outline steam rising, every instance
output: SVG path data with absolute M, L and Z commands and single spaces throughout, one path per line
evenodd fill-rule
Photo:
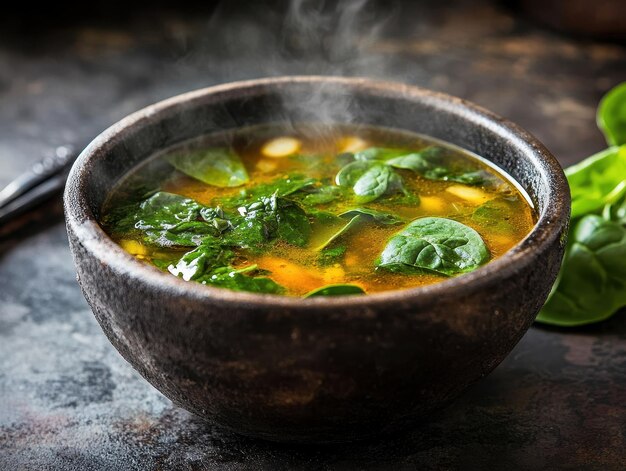
M 369 53 L 370 46 L 381 37 L 393 10 L 388 5 L 383 10 L 371 0 L 290 0 L 286 2 L 244 2 L 235 0 L 220 3 L 207 26 L 204 46 L 193 53 L 195 62 L 215 56 L 219 57 L 218 65 L 229 79 L 279 75 L 380 75 L 385 65 L 385 55 Z
M 373 44 L 383 36 L 394 11 L 387 2 L 383 8 L 372 0 L 290 0 L 286 2 L 259 2 L 223 1 L 217 8 L 206 28 L 204 44 L 190 55 L 189 59 L 196 64 L 206 61 L 205 67 L 211 69 L 211 75 L 225 82 L 243 79 L 284 75 L 326 75 L 387 77 L 388 56 L 373 52 Z M 324 87 L 320 86 L 318 91 L 303 98 L 300 93 L 297 98 L 285 93 L 282 97 L 286 110 L 306 110 L 307 120 L 324 123 L 341 122 L 352 122 L 352 100 L 349 95 L 334 97 L 332 102 L 325 98 Z M 314 131 L 320 139 L 324 133 L 322 129 L 314 130 L 309 127 L 308 132 Z

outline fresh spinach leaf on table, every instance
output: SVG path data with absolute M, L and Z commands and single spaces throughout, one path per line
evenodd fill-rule
M 607 93 L 601 102 L 598 111 L 598 123 L 605 136 L 610 147 L 565 170 L 572 197 L 572 217 L 566 249 L 560 272 L 549 296 L 537 318 L 538 322 L 562 326 L 577 326 L 604 320 L 626 305 L 626 114 L 626 82 Z
M 445 218 L 427 217 L 415 220 L 389 240 L 377 263 L 378 267 L 401 273 L 408 273 L 430 272 L 448 276 L 471 271 L 488 261 L 490 254 L 480 235 L 473 229 L 461 223 Z
M 576 218 L 599 210 L 622 192 L 626 183 L 626 146 L 611 147 L 590 157 L 579 163 L 566 169 L 565 172 L 569 183 L 572 201 L 572 218 Z
M 249 178 L 245 167 L 239 156 L 233 150 L 226 148 L 210 148 L 171 154 L 166 156 L 166 160 L 178 170 L 191 177 L 210 185 L 221 187 L 234 187 L 242 185 L 249 181 Z
M 600 321 L 609 317 L 618 309 L 626 304 L 626 228 L 621 224 L 606 220 L 597 215 L 587 215 L 577 222 L 571 237 L 561 269 L 561 273 L 557 284 L 549 299 L 542 309 L 537 319 L 538 321 L 563 326 L 581 325 Z
M 614 146 L 618 146 L 626 144 L 626 83 L 625 81 L 608 92 L 602 99 L 599 105 L 597 113 L 597 122 L 599 127 L 604 134 L 609 145 Z

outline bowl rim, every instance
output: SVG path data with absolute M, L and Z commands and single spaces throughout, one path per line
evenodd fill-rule
M 98 135 L 81 153 L 71 168 L 64 191 L 64 208 L 67 227 L 87 250 L 103 264 L 107 265 L 117 274 L 125 274 L 159 291 L 200 301 L 210 300 L 234 306 L 282 307 L 294 310 L 317 308 L 350 308 L 367 306 L 387 306 L 396 302 L 425 304 L 434 302 L 452 291 L 459 297 L 488 286 L 499 279 L 510 276 L 539 257 L 568 228 L 570 209 L 569 187 L 561 166 L 544 145 L 528 132 L 512 122 L 468 101 L 443 93 L 403 83 L 358 77 L 316 76 L 283 76 L 231 82 L 183 93 L 148 106 L 125 117 Z M 217 101 L 233 96 L 241 96 L 279 88 L 292 84 L 303 84 L 311 86 L 332 85 L 343 86 L 374 95 L 418 100 L 455 115 L 475 126 L 482 126 L 500 135 L 522 152 L 540 172 L 543 185 L 548 187 L 547 203 L 539 215 L 537 222 L 527 236 L 498 258 L 471 272 L 428 285 L 369 294 L 306 298 L 271 294 L 259 294 L 214 287 L 185 281 L 137 259 L 124 250 L 108 236 L 100 226 L 89 206 L 86 188 L 89 177 L 89 168 L 94 160 L 107 155 L 107 150 L 136 129 L 159 120 L 160 116 L 196 102 Z

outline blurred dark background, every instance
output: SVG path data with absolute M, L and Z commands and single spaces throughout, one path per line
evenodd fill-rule
M 359 75 L 414 84 L 466 98 L 517 122 L 541 139 L 565 166 L 573 163 L 607 146 L 594 121 L 597 102 L 608 89 L 626 79 L 625 8 L 623 0 L 414 1 L 396 2 L 367 0 L 246 2 L 240 1 L 168 2 L 111 0 L 68 5 L 55 2 L 20 2 L 0 14 L 0 188 L 57 146 L 70 143 L 81 146 L 122 117 L 146 105 L 189 90 L 235 80 L 286 74 Z M 626 441 L 626 316 L 616 316 L 603 324 L 582 330 L 531 329 L 505 362 L 452 406 L 410 432 L 373 443 L 330 448 L 287 447 L 243 439 L 205 423 L 178 408 L 145 383 L 117 354 L 102 334 L 78 288 L 64 229 L 59 196 L 11 224 L 0 225 L 0 469 L 389 469 L 584 469 L 623 470 Z

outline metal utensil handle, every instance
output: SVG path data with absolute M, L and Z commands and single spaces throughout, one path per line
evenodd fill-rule
M 8 184 L 5 188 L 0 191 L 0 208 L 6 205 L 31 189 L 45 181 L 58 173 L 68 169 L 76 158 L 78 153 L 74 146 L 69 145 L 65 145 L 56 148 L 53 154 L 34 164 L 30 170 L 20 175 Z

